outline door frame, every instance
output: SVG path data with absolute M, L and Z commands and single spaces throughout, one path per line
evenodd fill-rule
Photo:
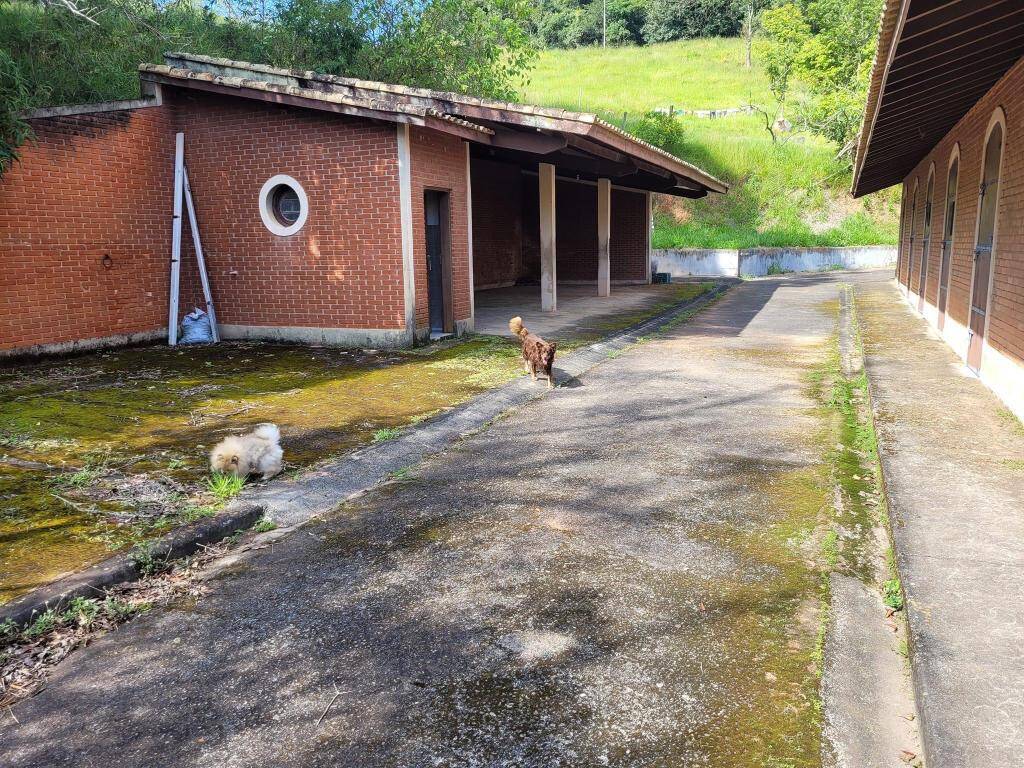
M 423 191 L 424 197 L 423 202 L 424 207 L 423 224 L 425 237 L 426 219 L 426 200 L 428 195 L 432 193 L 438 195 L 439 207 L 439 219 L 441 226 L 441 249 L 443 320 L 443 333 L 454 333 L 455 328 L 452 285 L 452 242 L 451 197 L 452 192 L 451 188 L 424 186 Z M 429 313 L 430 303 L 430 284 L 428 272 L 427 285 L 428 319 L 428 329 L 430 333 L 434 332 L 430 325 Z M 429 262 L 429 252 L 426 255 Z
M 928 275 L 929 252 L 932 244 L 932 231 L 934 227 L 934 209 L 936 185 L 935 180 L 935 167 L 934 162 L 930 164 L 925 187 L 925 199 L 923 208 L 922 229 L 922 260 L 918 271 L 919 275 L 918 286 L 918 312 L 924 314 L 926 285 Z M 929 200 L 929 188 L 931 191 Z
M 911 287 L 913 269 L 916 223 L 917 205 L 919 188 L 919 180 L 915 175 L 909 223 L 909 238 L 907 252 L 907 280 L 903 285 L 905 289 L 905 294 L 909 297 Z
M 1004 186 L 1004 166 L 1008 139 L 1006 125 L 1005 111 L 1001 105 L 994 109 L 985 132 L 981 148 L 981 159 L 979 169 L 979 192 L 977 196 L 974 236 L 972 250 L 972 274 L 968 293 L 967 334 L 967 346 L 964 357 L 968 369 L 979 375 L 984 357 L 984 348 L 988 341 L 988 336 L 991 319 L 991 309 L 998 241 L 999 209 Z M 982 198 L 980 187 L 984 180 L 987 146 L 993 130 L 997 124 L 1001 127 L 1002 135 L 1000 149 L 1000 159 L 997 171 L 999 181 L 998 185 L 993 226 L 993 237 L 989 263 L 988 283 L 985 302 L 985 316 L 982 335 L 982 344 L 979 354 L 977 368 L 971 368 L 969 360 L 971 339 L 971 318 L 977 263 L 974 253 L 978 245 L 978 238 L 980 231 Z
M 951 150 L 946 169 L 946 175 L 943 204 L 942 250 L 945 251 L 946 228 L 949 211 L 948 205 L 949 197 L 949 182 L 950 172 L 955 161 L 957 165 L 957 175 L 956 186 L 953 193 L 954 206 L 953 219 L 949 228 L 949 238 L 950 242 L 948 263 L 944 267 L 942 261 L 942 255 L 940 251 L 939 280 L 936 299 L 937 325 L 940 331 L 944 329 L 945 323 L 949 310 L 949 292 L 955 244 L 956 220 L 960 207 L 958 198 L 959 194 L 961 174 L 962 169 L 960 163 L 960 145 L 957 141 Z M 945 302 L 940 312 L 937 304 L 945 286 Z

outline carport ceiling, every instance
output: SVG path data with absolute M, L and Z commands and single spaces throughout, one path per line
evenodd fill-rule
M 536 172 L 539 162 L 549 163 L 555 166 L 558 176 L 590 181 L 595 181 L 600 178 L 608 178 L 616 185 L 688 198 L 699 198 L 708 195 L 707 189 L 686 179 L 681 179 L 672 174 L 658 169 L 642 168 L 625 157 L 615 158 L 605 157 L 567 144 L 560 149 L 551 150 L 540 156 L 534 153 L 495 145 L 471 144 L 471 154 L 473 158 L 509 163 L 519 166 L 522 170 Z
M 857 197 L 899 183 L 995 83 L 1024 55 L 1024 3 L 1020 0 L 887 0 L 859 143 L 853 189 Z

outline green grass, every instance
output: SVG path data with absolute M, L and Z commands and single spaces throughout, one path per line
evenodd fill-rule
M 244 478 L 231 474 L 215 472 L 210 475 L 207 481 L 207 486 L 210 492 L 220 501 L 226 501 L 237 495 L 242 489 L 245 482 Z
M 682 247 L 728 248 L 894 244 L 897 236 L 898 201 L 894 190 L 855 200 L 849 196 L 850 174 L 845 161 L 835 159 L 837 148 L 814 135 L 791 135 L 784 143 L 773 144 L 759 115 L 738 115 L 714 119 L 680 116 L 685 133 L 683 144 L 672 149 L 678 155 L 730 184 L 730 192 L 696 201 L 665 198 L 657 213 L 653 245 L 657 248 Z M 773 107 L 764 76 L 757 63 L 749 70 L 743 65 L 744 49 L 740 39 L 704 39 L 616 49 L 589 48 L 543 52 L 522 94 L 527 101 L 574 110 L 593 111 L 628 130 L 635 115 L 657 108 L 699 109 L 740 107 L 750 102 Z
M 621 122 L 623 111 L 635 114 L 659 107 L 694 110 L 736 107 L 749 101 L 764 102 L 769 98 L 768 82 L 760 68 L 745 69 L 742 40 L 712 38 L 664 43 L 642 47 L 588 48 L 543 51 L 522 92 L 525 100 L 575 110 L 598 111 Z
M 903 597 L 900 582 L 896 577 L 888 580 L 882 585 L 883 599 L 884 603 L 895 611 L 901 611 L 904 606 Z
M 278 527 L 276 523 L 271 518 L 263 517 L 253 525 L 252 530 L 257 533 L 262 533 L 274 530 Z
M 390 427 L 376 429 L 372 436 L 372 441 L 376 443 L 393 440 L 400 436 L 401 432 L 398 428 Z

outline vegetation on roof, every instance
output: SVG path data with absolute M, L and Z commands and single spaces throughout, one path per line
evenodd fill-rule
M 29 132 L 19 113 L 34 107 L 136 98 L 139 94 L 137 67 L 140 62 L 161 62 L 164 50 L 183 50 L 269 64 L 510 99 L 535 52 L 526 28 L 529 0 L 382 0 L 372 3 L 353 3 L 348 0 L 281 0 L 273 3 L 246 0 L 213 6 L 187 2 L 164 3 L 157 0 L 91 0 L 83 4 L 88 20 L 59 3 L 48 4 L 0 0 L 0 172 L 5 167 Z

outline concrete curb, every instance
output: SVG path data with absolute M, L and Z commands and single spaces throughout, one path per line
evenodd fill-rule
M 915 663 L 916 651 L 912 626 L 910 604 L 906 593 L 901 565 L 901 558 L 893 529 L 894 523 L 891 513 L 887 477 L 890 472 L 883 448 L 884 439 L 876 425 L 872 379 L 867 374 L 867 366 L 863 346 L 854 344 L 849 352 L 854 356 L 857 374 L 864 373 L 868 406 L 867 410 L 876 442 L 879 484 L 887 523 L 884 527 L 887 540 L 893 554 L 893 567 L 899 580 L 904 605 L 903 616 L 907 653 L 907 663 L 909 667 L 915 717 L 916 730 L 920 743 L 920 755 L 926 765 L 930 764 L 934 749 L 925 726 L 925 697 L 920 678 L 920 665 Z M 855 293 L 851 290 L 841 297 L 841 310 L 848 312 L 849 320 L 853 329 L 859 328 Z
M 201 545 L 221 540 L 239 530 L 248 529 L 265 514 L 261 506 L 249 502 L 229 506 L 224 512 L 212 518 L 182 527 L 150 543 L 148 547 L 140 547 L 118 554 L 82 571 L 37 589 L 0 607 L 0 623 L 10 621 L 20 626 L 29 623 L 34 616 L 49 609 L 58 609 L 76 597 L 96 597 L 106 588 L 139 578 L 140 574 L 136 564 L 136 556 L 144 551 L 159 559 L 178 559 L 194 553 Z
M 412 465 L 482 427 L 508 409 L 542 397 L 549 392 L 543 384 L 534 384 L 524 376 L 477 396 L 463 404 L 407 430 L 395 440 L 369 445 L 303 472 L 299 477 L 245 490 L 224 512 L 206 521 L 185 526 L 150 543 L 148 550 L 153 557 L 173 559 L 190 555 L 203 544 L 219 540 L 239 530 L 246 530 L 264 515 L 284 527 L 296 527 L 385 481 L 391 473 Z M 21 626 L 37 614 L 51 608 L 55 609 L 78 596 L 97 596 L 103 589 L 140 577 L 134 560 L 139 548 L 108 559 L 82 571 L 35 590 L 0 608 L 0 623 L 9 620 Z M 556 380 L 564 385 L 607 359 L 610 352 L 622 350 L 681 316 L 713 301 L 738 280 L 719 280 L 713 290 L 574 352 L 556 367 Z

